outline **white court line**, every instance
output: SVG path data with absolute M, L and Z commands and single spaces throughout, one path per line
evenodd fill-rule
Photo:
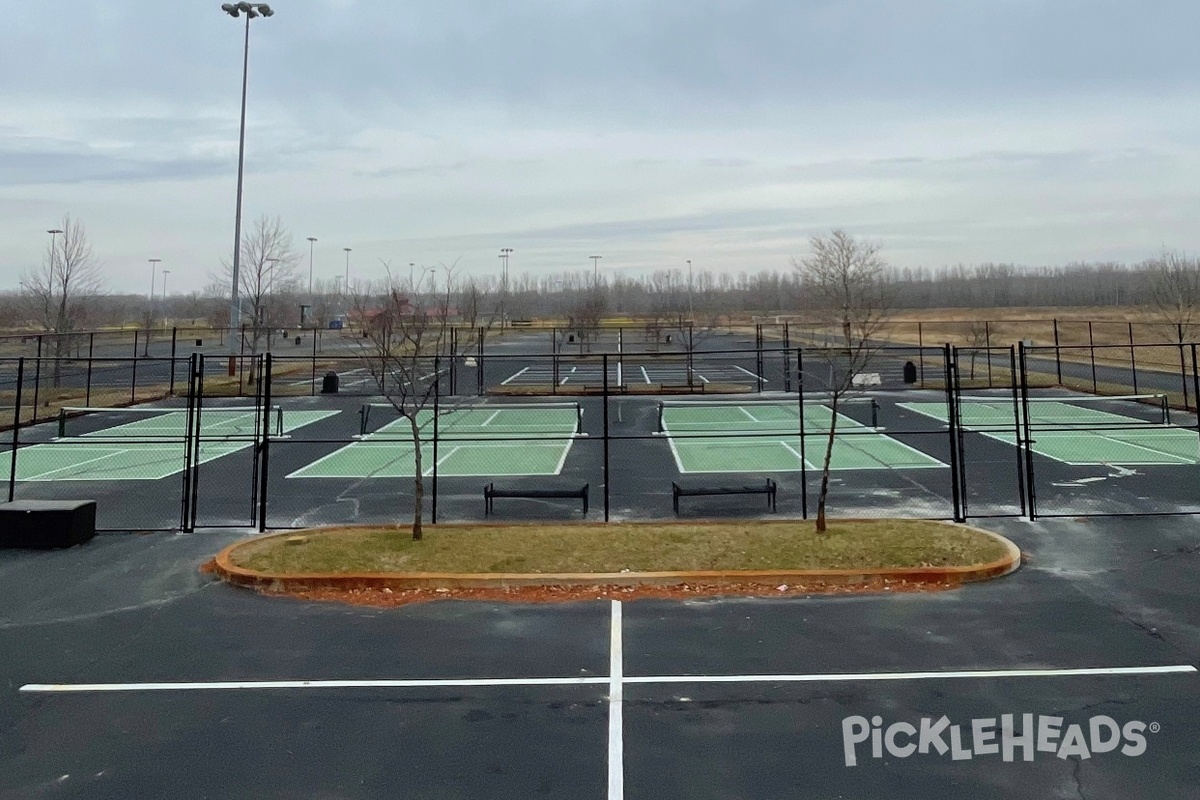
M 91 463 L 122 455 L 130 451 L 130 448 L 121 448 L 101 456 L 80 461 L 64 467 L 57 468 L 40 473 L 32 477 L 22 478 L 18 478 L 18 481 L 23 480 L 35 481 L 44 479 L 48 475 L 73 469 Z
M 506 385 L 520 376 L 529 370 L 529 367 L 525 367 L 520 370 L 501 382 L 501 385 Z
M 765 384 L 769 382 L 768 380 L 749 371 L 737 365 L 729 365 L 738 370 L 753 378 L 757 381 L 760 381 Z
M 623 682 L 622 609 L 620 601 L 612 600 L 611 605 L 610 643 L 609 708 L 608 745 L 608 800 L 623 800 L 624 795 L 623 772 Z
M 450 449 L 449 453 L 439 458 L 434 466 L 441 467 L 443 463 L 461 449 L 461 446 L 455 446 Z M 433 467 L 431 467 L 423 473 L 424 476 L 428 476 L 432 475 Z
M 494 412 L 486 420 L 481 423 L 481 427 L 489 425 L 499 414 L 501 412 L 498 410 Z
M 759 683 L 804 683 L 925 680 L 1076 677 L 1112 677 L 1136 675 L 1196 674 L 1199 670 L 1194 665 L 1164 665 L 1158 666 L 1057 669 L 1012 669 L 927 672 L 717 675 L 625 676 L 619 678 L 590 676 L 562 677 L 450 679 L 306 680 L 186 682 L 68 684 L 24 684 L 17 691 L 27 693 L 79 693 L 279 689 L 396 688 L 424 688 L 609 684 L 611 693 L 613 684 Z

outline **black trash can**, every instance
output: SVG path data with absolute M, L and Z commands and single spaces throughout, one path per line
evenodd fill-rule
M 907 361 L 903 368 L 903 381 L 907 384 L 914 384 L 917 380 L 917 366 L 911 361 Z
M 203 340 L 201 339 L 195 339 L 195 347 L 202 347 L 203 345 Z
M 298 346 L 299 345 L 300 345 L 302 340 L 300 336 L 296 336 L 294 340 L 294 344 Z
M 323 376 L 322 389 L 322 394 L 338 393 L 339 383 L 338 373 L 330 371 Z

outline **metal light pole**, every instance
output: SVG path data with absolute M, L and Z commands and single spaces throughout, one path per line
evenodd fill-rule
M 501 330 L 504 330 L 506 318 L 506 306 L 508 290 L 508 273 L 509 255 L 513 252 L 513 248 L 506 247 L 501 249 L 500 257 L 502 260 L 502 293 L 500 309 L 501 311 Z
M 310 268 L 308 292 L 310 301 L 312 301 L 313 287 L 313 257 L 314 245 L 318 238 L 309 236 L 306 240 L 310 242 Z
M 410 271 L 409 290 L 415 292 L 414 275 L 415 262 L 410 262 Z
M 594 272 L 594 285 L 598 287 L 598 260 L 603 257 L 599 255 L 593 255 L 589 257 L 593 260 Z
M 148 321 L 143 350 L 143 357 L 148 356 L 148 349 L 151 335 L 150 330 L 153 326 L 155 316 L 154 311 L 155 275 L 157 264 L 161 262 L 161 259 L 155 258 L 148 259 L 152 268 L 151 283 L 149 301 Z
M 346 287 L 348 293 L 349 271 L 349 267 L 350 253 L 352 248 L 348 247 L 344 248 L 346 255 L 345 278 L 344 282 Z
M 53 271 L 56 253 L 56 235 L 64 233 L 62 230 L 56 229 L 52 229 L 47 231 L 52 237 L 51 255 L 51 268 Z
M 167 277 L 170 273 L 170 270 L 162 270 L 163 280 L 163 288 L 162 295 L 164 306 L 166 301 L 167 295 Z
M 231 359 L 230 368 L 234 367 L 233 356 L 239 354 L 238 333 L 241 323 L 241 314 L 239 292 L 241 228 L 245 135 L 246 105 L 248 73 L 248 55 L 250 20 L 259 16 L 268 17 L 274 14 L 273 10 L 265 3 L 240 2 L 236 4 L 228 3 L 221 5 L 222 10 L 235 19 L 242 13 L 246 16 L 240 125 L 235 222 L 235 238 L 233 258 L 230 312 L 230 325 L 229 342 Z

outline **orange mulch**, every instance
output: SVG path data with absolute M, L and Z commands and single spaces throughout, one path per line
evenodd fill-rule
M 459 589 L 340 589 L 330 588 L 289 592 L 262 591 L 263 594 L 282 595 L 308 600 L 340 602 L 353 605 L 389 607 L 448 599 L 493 602 L 536 603 L 555 603 L 605 599 L 628 601 L 644 599 L 687 599 L 699 597 L 736 597 L 743 596 L 766 597 L 943 591 L 954 586 L 878 578 L 851 585 L 826 583 L 763 585 L 750 584 L 651 586 L 624 587 L 620 586 L 553 586 Z

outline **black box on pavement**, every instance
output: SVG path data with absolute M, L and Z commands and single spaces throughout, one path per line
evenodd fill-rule
M 69 547 L 89 540 L 95 536 L 96 500 L 19 500 L 13 502 L 0 504 L 0 548 L 35 548 L 44 549 Z

